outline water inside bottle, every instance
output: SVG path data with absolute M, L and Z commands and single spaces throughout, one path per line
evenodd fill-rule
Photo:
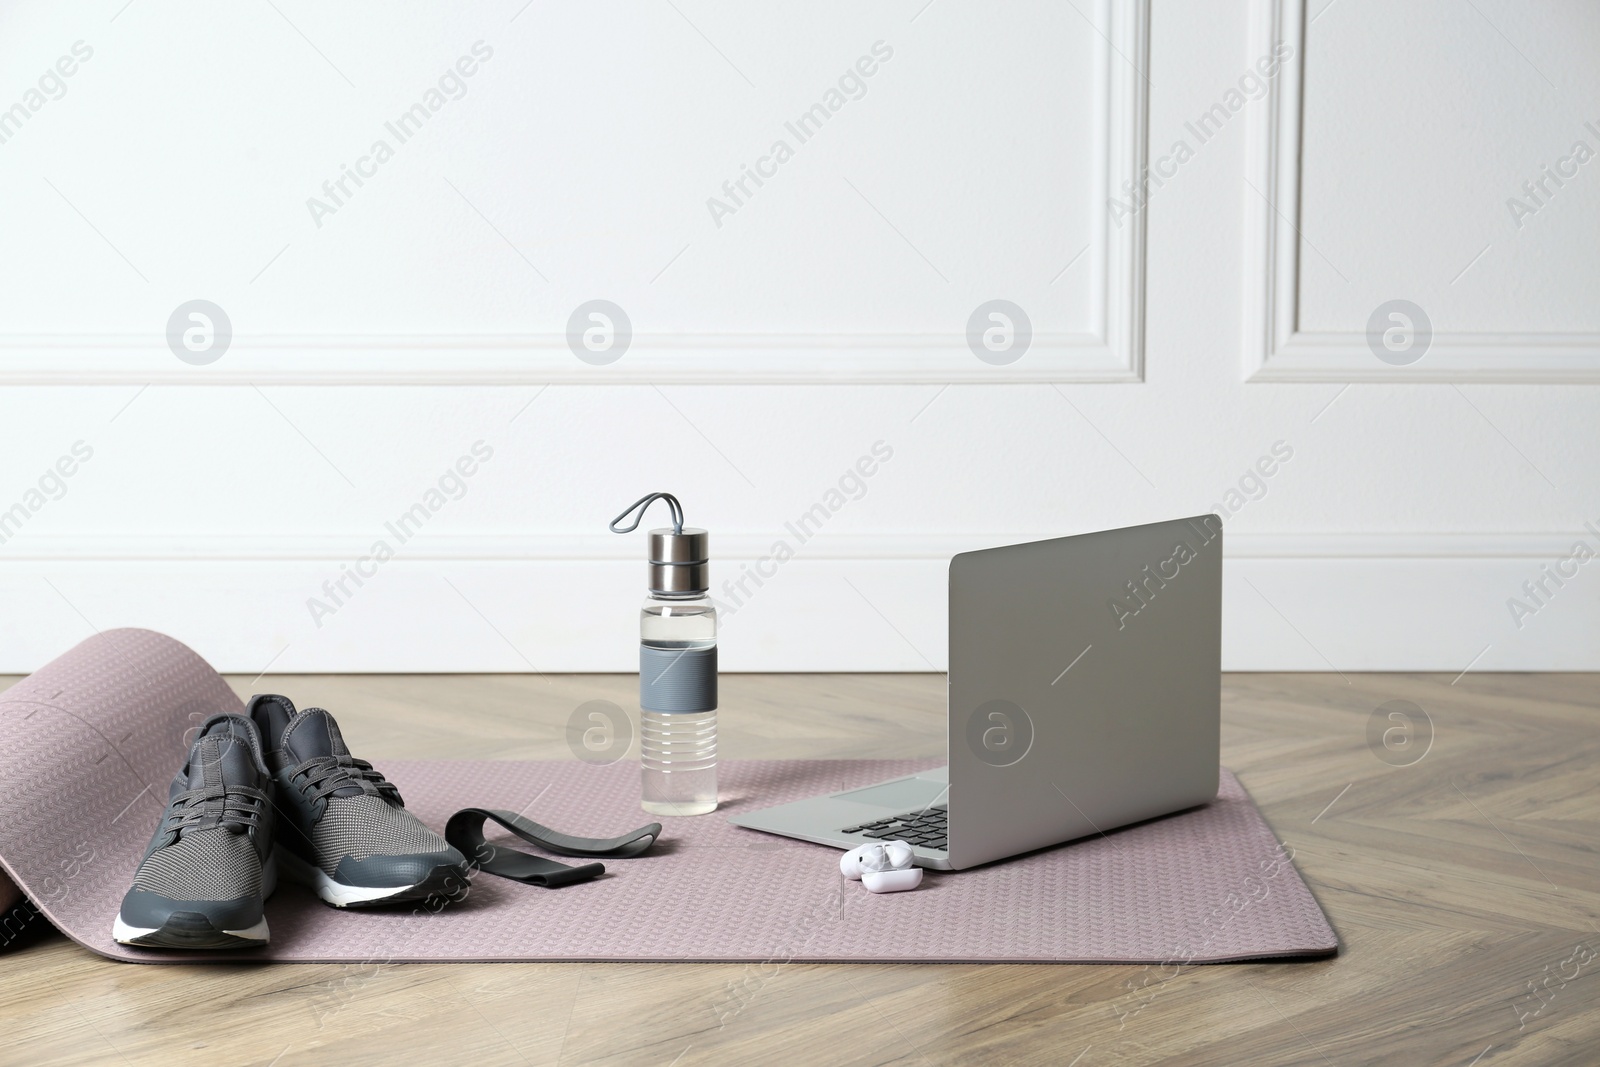
M 685 816 L 711 813 L 717 806 L 716 739 L 716 711 L 670 714 L 646 710 L 641 713 L 641 804 L 645 811 L 656 815 Z

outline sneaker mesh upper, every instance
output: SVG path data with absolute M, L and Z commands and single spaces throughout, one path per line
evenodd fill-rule
M 232 833 L 225 829 L 215 828 L 186 834 L 171 845 L 157 849 L 142 862 L 135 876 L 133 887 L 176 900 L 228 901 L 259 894 L 262 890 L 262 864 L 249 835 Z
M 331 876 L 344 856 L 353 856 L 358 860 L 381 855 L 427 854 L 446 851 L 449 847 L 447 842 L 405 809 L 392 807 L 378 796 L 362 795 L 349 797 L 329 797 L 325 813 L 312 830 L 312 842 L 320 867 Z

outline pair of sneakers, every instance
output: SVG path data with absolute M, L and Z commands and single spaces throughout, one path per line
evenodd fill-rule
M 297 709 L 282 695 L 253 696 L 244 714 L 217 714 L 201 725 L 185 763 L 171 784 L 167 806 L 114 922 L 113 937 L 122 944 L 150 947 L 209 949 L 263 946 L 270 938 L 262 904 L 282 876 L 309 886 L 325 903 L 342 908 L 388 905 L 427 899 L 458 900 L 470 885 L 464 856 L 405 809 L 399 790 L 368 763 L 352 756 L 331 714 L 319 708 Z

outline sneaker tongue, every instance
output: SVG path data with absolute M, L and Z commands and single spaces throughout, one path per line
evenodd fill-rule
M 284 732 L 281 744 L 282 750 L 294 765 L 319 757 L 347 757 L 351 755 L 332 716 L 322 708 L 307 708 L 298 713 Z M 357 796 L 367 791 L 361 785 L 344 785 L 328 794 L 333 797 Z
M 330 714 L 319 708 L 307 708 L 296 715 L 284 732 L 281 747 L 296 763 L 319 757 L 351 755 L 343 741 L 337 725 Z
M 189 768 L 189 788 L 228 785 L 254 785 L 257 778 L 255 758 L 249 742 L 248 725 L 240 720 L 226 718 L 215 720 L 195 742 Z

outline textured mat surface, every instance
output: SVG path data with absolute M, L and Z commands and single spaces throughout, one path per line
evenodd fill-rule
M 211 714 L 241 706 L 223 680 L 184 645 L 148 631 L 118 630 L 90 639 L 0 696 L 0 863 L 58 927 L 93 951 L 125 961 L 244 959 L 359 963 L 510 960 L 804 960 L 1200 962 L 1332 952 L 1338 941 L 1313 897 L 1237 779 L 1224 770 L 1220 798 L 1208 807 L 980 869 L 950 874 L 930 872 L 916 892 L 876 897 L 837 875 L 838 851 L 735 828 L 716 816 L 666 821 L 662 844 L 642 859 L 607 861 L 607 876 L 591 883 L 550 891 L 479 874 L 467 901 L 439 910 L 340 913 L 287 884 L 267 904 L 272 944 L 247 953 L 161 954 L 115 945 L 110 926 L 185 749 L 185 734 Z M 638 808 L 637 764 L 382 761 L 379 767 L 400 787 L 413 811 L 436 829 L 459 807 L 508 808 L 569 833 L 608 837 L 650 821 Z M 724 814 L 858 786 L 933 765 L 931 761 L 735 761 L 721 766 Z

